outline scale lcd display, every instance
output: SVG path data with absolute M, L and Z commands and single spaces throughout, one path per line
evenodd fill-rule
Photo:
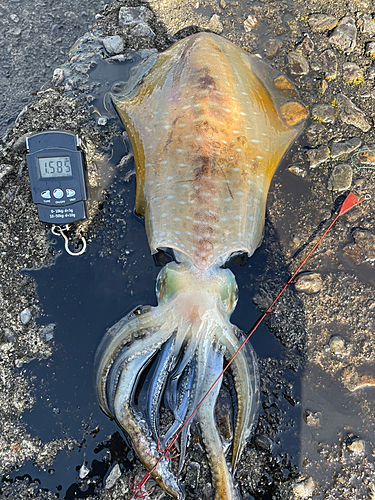
M 63 157 L 58 157 L 38 158 L 39 168 L 41 178 L 69 177 L 72 176 L 72 170 L 70 158 L 68 155 Z

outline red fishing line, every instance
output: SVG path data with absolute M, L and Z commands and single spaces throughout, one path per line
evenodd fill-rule
M 301 269 L 336 222 L 340 216 L 344 214 L 355 206 L 370 198 L 366 197 L 360 199 L 352 193 L 350 193 L 344 201 L 337 214 L 333 220 L 309 252 L 283 287 L 266 311 L 262 314 L 241 345 L 220 374 L 200 401 L 197 406 L 187 419 L 184 424 L 164 450 L 160 450 L 158 445 L 161 455 L 155 464 L 143 478 L 137 486 L 134 480 L 134 488 L 131 489 L 132 493 L 130 500 L 133 498 L 143 498 L 145 493 L 142 489 L 154 470 L 163 458 L 171 459 L 175 457 L 169 455 L 173 448 L 176 441 L 183 430 L 191 419 L 195 414 L 208 395 L 222 377 L 243 347 L 265 318 L 267 314 L 273 312 L 272 309 L 275 304 L 286 289 L 292 282 Z

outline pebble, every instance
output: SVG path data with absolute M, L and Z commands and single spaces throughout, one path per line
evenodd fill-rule
M 212 31 L 216 33 L 222 33 L 224 28 L 223 24 L 220 19 L 220 16 L 216 14 L 214 14 L 211 18 L 208 25 L 208 28 Z
M 318 428 L 316 427 L 321 427 L 322 423 L 322 413 L 320 412 L 315 412 L 315 413 L 309 410 L 306 410 L 303 415 L 303 418 L 306 423 L 309 427 L 313 427 Z
M 105 481 L 105 489 L 110 489 L 114 486 L 117 481 L 121 476 L 121 471 L 120 467 L 118 463 L 116 463 L 112 468 L 109 473 Z
M 305 56 L 309 55 L 314 49 L 314 43 L 311 39 L 308 34 L 305 34 L 305 38 L 304 39 L 301 43 L 296 46 L 296 51 L 300 53 Z
M 107 125 L 108 121 L 108 118 L 106 116 L 102 116 L 98 118 L 97 122 L 99 126 L 103 126 Z
M 311 477 L 308 478 L 304 480 L 300 481 L 298 481 L 293 487 L 293 491 L 296 499 L 297 498 L 303 500 L 309 498 L 313 493 L 315 487 L 315 483 Z
M 333 106 L 324 104 L 315 105 L 312 109 L 311 115 L 313 119 L 317 120 L 318 122 L 327 123 L 334 123 L 336 118 L 335 114 L 335 110 Z
M 305 75 L 309 73 L 309 66 L 308 62 L 304 56 L 300 53 L 294 51 L 290 51 L 287 56 L 287 63 L 289 67 L 289 70 L 292 75 Z
M 90 472 L 90 470 L 86 465 L 84 462 L 80 468 L 79 473 L 79 478 L 82 479 L 86 478 Z
M 357 33 L 355 21 L 352 17 L 344 17 L 340 22 L 333 32 L 329 38 L 329 42 L 337 48 L 346 53 L 352 52 L 356 45 L 356 41 Z
M 375 166 L 375 151 L 374 146 L 366 146 L 364 151 L 362 151 L 355 155 L 355 163 L 358 164 L 366 166 L 367 165 L 371 166 Z
M 351 260 L 354 264 L 359 265 L 368 262 L 375 262 L 375 235 L 368 230 L 364 229 L 355 229 L 352 233 L 352 237 L 355 243 L 348 245 L 343 248 L 343 254 Z
M 272 441 L 268 436 L 264 435 L 259 435 L 254 438 L 254 443 L 259 449 L 267 451 L 271 451 L 272 447 Z
M 342 65 L 343 74 L 343 78 L 346 84 L 347 83 L 358 84 L 363 82 L 364 81 L 362 69 L 356 64 L 351 62 L 347 62 Z
M 348 140 L 344 141 L 335 142 L 331 143 L 331 154 L 332 158 L 336 158 L 342 155 L 351 153 L 360 147 L 362 143 L 361 139 L 355 137 Z
M 305 178 L 307 174 L 306 170 L 303 168 L 297 165 L 289 165 L 287 168 L 288 171 L 293 174 L 299 177 Z
M 339 20 L 333 16 L 325 14 L 314 14 L 309 17 L 308 21 L 310 28 L 314 31 L 325 31 L 330 30 L 337 26 Z
M 318 91 L 323 95 L 326 91 L 328 87 L 328 84 L 326 80 L 321 80 L 318 84 Z
M 352 392 L 368 387 L 375 387 L 375 379 L 372 375 L 364 374 L 359 375 L 353 366 L 351 366 L 344 369 L 342 373 L 342 380 L 345 388 Z
M 336 55 L 334 51 L 330 49 L 327 49 L 321 53 L 318 58 L 318 61 L 324 74 L 326 79 L 333 80 L 337 78 L 337 59 Z
M 352 454 L 358 455 L 363 454 L 365 450 L 365 441 L 361 439 L 358 438 L 353 440 L 348 444 L 347 443 L 347 447 Z
M 137 24 L 142 23 L 146 23 L 151 20 L 153 16 L 151 10 L 143 6 L 138 7 L 121 7 L 119 13 L 119 26 L 123 28 L 131 27 Z
M 331 191 L 335 191 L 339 192 L 348 190 L 352 184 L 353 172 L 352 167 L 348 164 L 342 163 L 335 166 L 331 174 L 328 179 L 327 188 Z
M 357 107 L 354 104 L 351 100 L 341 93 L 337 95 L 336 101 L 340 112 L 340 118 L 342 122 L 347 124 L 352 125 L 360 129 L 364 132 L 367 132 L 371 127 L 370 123 L 366 119 L 364 113 Z
M 340 356 L 344 356 L 348 354 L 348 351 L 345 345 L 345 342 L 343 338 L 339 336 L 332 336 L 329 342 L 329 348 L 331 353 Z
M 13 171 L 13 165 L 7 164 L 0 164 L 0 188 L 3 183 L 5 178 L 9 173 Z
M 370 36 L 374 36 L 375 34 L 375 24 L 374 20 L 371 15 L 367 14 L 364 14 L 358 19 L 357 24 L 360 28 L 361 33 L 369 34 Z
M 320 147 L 310 149 L 306 151 L 305 152 L 306 155 L 310 163 L 310 168 L 314 168 L 327 160 L 330 156 L 330 151 L 328 147 L 329 146 L 318 146 Z
M 265 41 L 262 48 L 265 56 L 271 58 L 269 57 L 274 57 L 282 46 L 283 45 L 281 41 L 276 39 L 271 38 Z
M 244 29 L 246 32 L 250 32 L 253 28 L 257 26 L 258 22 L 257 18 L 255 16 L 249 15 L 245 21 L 244 22 Z
M 299 102 L 292 102 L 290 101 L 280 106 L 279 110 L 281 118 L 285 122 L 287 126 L 292 127 L 298 124 L 307 119 L 309 114 L 307 109 Z
M 11 343 L 15 343 L 17 339 L 15 334 L 8 328 L 4 328 L 3 333 L 4 336 L 6 341 Z
M 323 281 L 321 275 L 318 273 L 311 272 L 311 273 L 307 272 L 300 275 L 296 278 L 295 283 L 295 287 L 296 291 L 301 292 L 308 294 L 313 294 L 317 293 L 321 290 L 323 285 Z
M 27 308 L 25 308 L 20 314 L 20 319 L 22 323 L 22 324 L 27 325 L 25 324 L 29 323 L 32 318 L 32 316 L 31 311 Z
M 102 42 L 105 49 L 109 54 L 118 54 L 122 53 L 124 49 L 124 45 L 123 41 L 121 37 L 117 35 L 113 36 L 111 36 L 104 38 Z
M 370 42 L 366 44 L 366 52 L 365 52 L 367 56 L 369 56 L 373 58 L 375 58 L 375 42 Z
M 51 323 L 46 326 L 40 331 L 39 336 L 41 340 L 47 342 L 53 339 L 54 334 L 54 330 L 56 326 L 54 323 Z
M 190 485 L 194 488 L 197 488 L 200 474 L 200 469 L 201 467 L 199 463 L 195 462 L 189 462 L 189 463 L 186 468 L 186 473 L 185 482 Z
M 20 19 L 18 15 L 17 17 L 17 15 L 13 13 L 14 14 L 10 14 L 10 16 L 11 20 L 15 23 L 18 23 Z
M 138 24 L 130 29 L 130 34 L 135 37 L 141 37 L 146 38 L 150 40 L 153 40 L 156 36 L 156 35 L 152 29 L 145 23 L 138 23 Z
M 60 86 L 64 82 L 65 76 L 64 70 L 61 68 L 56 68 L 53 73 L 51 84 L 52 87 L 56 87 Z
M 321 133 L 324 132 L 325 128 L 321 123 L 313 122 L 306 130 L 305 134 L 307 139 L 309 143 L 313 143 L 317 139 L 318 139 Z

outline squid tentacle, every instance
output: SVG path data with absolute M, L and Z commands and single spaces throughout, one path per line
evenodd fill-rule
M 215 491 L 215 500 L 229 499 L 232 500 L 239 500 L 239 496 L 234 486 L 232 476 L 226 462 L 221 438 L 217 428 L 215 416 L 215 407 L 220 389 L 220 385 L 218 382 L 211 390 L 199 408 L 197 417 L 199 421 L 202 434 L 203 441 L 210 466 L 212 480 Z M 207 357 L 207 364 L 204 376 L 205 382 L 201 389 L 206 393 L 210 388 L 220 374 L 223 368 L 223 354 L 219 349 L 212 346 L 209 350 Z
M 255 353 L 250 343 L 247 342 L 232 361 L 231 368 L 237 398 L 237 408 L 232 453 L 232 470 L 235 471 L 236 465 L 240 456 L 246 441 L 249 436 L 257 414 L 259 399 L 259 378 L 258 365 Z M 224 331 L 224 335 L 222 340 L 226 349 L 225 353 L 228 361 L 233 357 L 240 347 L 244 339 L 243 333 L 238 328 L 228 324 Z
M 147 469 L 150 470 L 155 467 L 151 475 L 163 489 L 174 498 L 181 500 L 185 497 L 181 489 L 176 478 L 171 469 L 170 462 L 167 458 L 163 458 L 158 462 L 160 455 L 157 445 L 151 436 L 151 432 L 146 422 L 139 413 L 132 407 L 131 402 L 132 395 L 139 372 L 139 366 L 143 361 L 143 366 L 152 355 L 154 353 L 146 353 L 129 361 L 126 367 L 121 374 L 113 404 L 115 417 L 120 426 L 125 429 L 132 441 L 135 450 L 138 456 Z

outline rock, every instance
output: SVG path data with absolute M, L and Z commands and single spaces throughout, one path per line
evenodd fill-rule
M 364 82 L 363 73 L 362 69 L 356 64 L 351 62 L 347 62 L 343 64 L 343 78 L 346 84 L 347 83 L 358 84 Z
M 288 171 L 293 174 L 299 177 L 303 177 L 302 178 L 306 177 L 307 173 L 306 170 L 301 167 L 297 165 L 289 165 L 287 168 Z
M 263 43 L 263 52 L 266 57 L 274 57 L 282 46 L 283 45 L 281 41 L 276 39 L 269 39 Z
M 10 18 L 14 23 L 18 23 L 20 19 L 16 14 L 12 13 L 11 15 L 10 13 Z
M 211 18 L 208 25 L 208 28 L 212 31 L 221 34 L 224 28 L 219 16 L 216 14 L 214 14 Z
M 27 308 L 25 308 L 20 314 L 20 319 L 22 323 L 22 324 L 27 325 L 25 324 L 29 323 L 32 318 L 32 316 L 31 311 Z
M 90 470 L 86 465 L 84 462 L 80 468 L 79 473 L 79 478 L 82 479 L 86 478 L 90 472 Z
M 13 165 L 5 164 L 0 164 L 0 187 L 1 187 L 4 181 L 6 176 L 13 171 Z
M 356 40 L 357 32 L 356 28 L 355 21 L 352 17 L 344 17 L 340 22 L 333 32 L 329 38 L 329 42 L 336 47 L 342 51 L 346 53 L 352 52 L 356 45 Z
M 225 9 L 226 5 L 226 1 L 224 0 L 220 0 L 220 7 L 224 9 Z
M 301 292 L 308 294 L 313 294 L 317 293 L 322 289 L 323 283 L 321 276 L 319 273 L 310 272 L 306 272 L 298 276 L 295 281 L 295 287 L 296 291 Z
M 118 463 L 116 463 L 112 468 L 109 473 L 105 481 L 105 489 L 110 489 L 114 486 L 117 481 L 121 476 L 121 471 L 120 467 Z
M 51 323 L 43 328 L 40 332 L 39 335 L 40 339 L 45 342 L 48 342 L 53 339 L 54 334 L 54 330 L 56 326 L 55 324 Z
M 309 498 L 312 494 L 314 490 L 315 486 L 314 480 L 310 477 L 308 478 L 303 480 L 299 480 L 293 487 L 293 493 L 294 491 L 295 498 L 303 500 Z
M 99 126 L 103 126 L 107 125 L 108 121 L 108 118 L 106 116 L 102 116 L 98 118 L 97 122 Z
M 318 58 L 318 62 L 319 62 L 326 79 L 332 80 L 336 79 L 337 75 L 337 59 L 336 55 L 334 51 L 330 49 L 326 49 L 326 50 L 322 52 Z
M 300 53 L 293 51 L 292 51 L 288 53 L 287 58 L 287 63 L 289 67 L 289 70 L 292 75 L 304 75 L 308 74 L 309 70 L 309 65 L 305 57 Z
M 64 82 L 65 76 L 64 70 L 61 68 L 56 68 L 53 73 L 52 79 L 50 83 L 51 85 L 51 87 L 56 87 L 60 86 Z
M 307 110 L 301 103 L 297 102 L 286 102 L 285 104 L 281 105 L 279 110 L 281 118 L 283 119 L 287 126 L 294 126 L 303 121 L 307 118 L 309 114 Z
M 360 129 L 364 132 L 367 132 L 371 127 L 370 123 L 366 119 L 364 114 L 359 108 L 355 106 L 353 102 L 343 94 L 338 94 L 336 99 L 338 107 L 340 111 L 340 118 L 342 122 L 347 124 L 352 125 Z
M 328 84 L 326 80 L 321 80 L 318 84 L 318 91 L 323 95 L 326 91 L 328 87 Z
M 8 328 L 4 328 L 3 333 L 4 337 L 6 341 L 11 343 L 15 343 L 17 339 L 16 335 Z
M 307 128 L 305 134 L 307 139 L 309 143 L 314 143 L 319 137 L 325 129 L 325 127 L 320 123 L 314 122 Z
M 352 233 L 352 237 L 355 243 L 348 245 L 343 248 L 343 254 L 351 260 L 354 264 L 358 265 L 369 262 L 375 262 L 375 235 L 368 230 L 364 229 L 355 229 Z
M 271 451 L 272 447 L 272 441 L 268 436 L 264 435 L 259 435 L 254 438 L 254 443 L 259 449 L 267 451 Z
M 365 146 L 363 151 L 359 152 L 355 156 L 355 163 L 358 165 L 363 165 L 362 169 L 363 168 L 367 168 L 364 166 L 368 165 L 371 166 L 375 166 L 375 146 Z
M 326 161 L 330 156 L 330 151 L 328 147 L 329 146 L 320 146 L 316 148 L 315 148 L 305 151 L 305 153 L 310 163 L 310 168 L 314 168 L 320 164 Z
M 366 44 L 366 55 L 371 56 L 369 57 L 375 58 L 375 42 L 370 42 Z
M 130 34 L 135 37 L 141 37 L 146 38 L 150 40 L 154 39 L 156 35 L 152 29 L 145 23 L 140 23 L 130 29 Z
M 357 24 L 359 27 L 361 32 L 373 36 L 375 35 L 375 24 L 374 20 L 371 15 L 367 14 L 364 14 L 358 19 Z
M 257 18 L 254 16 L 249 15 L 245 21 L 244 22 L 244 29 L 246 32 L 250 32 L 253 28 L 257 26 L 258 22 Z
M 329 348 L 331 353 L 340 356 L 344 356 L 348 355 L 348 351 L 345 345 L 344 339 L 342 337 L 338 336 L 332 336 L 329 342 Z
M 312 14 L 308 20 L 309 25 L 313 32 L 316 31 L 325 31 L 330 30 L 337 26 L 339 20 L 333 16 L 325 14 Z
M 322 423 L 322 413 L 320 412 L 316 412 L 314 413 L 309 410 L 306 410 L 303 414 L 303 418 L 305 422 L 309 427 L 313 427 L 318 428 L 316 427 L 321 427 Z
M 348 164 L 343 163 L 335 166 L 331 174 L 328 179 L 327 188 L 332 191 L 339 191 L 337 192 L 345 191 L 349 189 L 352 183 L 352 179 L 353 175 L 352 167 Z
M 306 34 L 304 39 L 301 43 L 296 46 L 296 52 L 298 52 L 305 56 L 309 55 L 314 49 L 314 43 L 311 39 L 308 34 Z
M 186 476 L 185 480 L 187 484 L 191 485 L 195 489 L 198 485 L 199 478 L 200 474 L 200 469 L 201 467 L 199 463 L 190 461 L 186 468 Z
M 345 141 L 335 142 L 331 143 L 331 154 L 332 158 L 335 158 L 345 154 L 348 154 L 354 151 L 360 147 L 362 143 L 361 139 L 355 137 Z
M 353 366 L 349 366 L 342 371 L 341 379 L 346 389 L 352 392 L 368 387 L 375 387 L 375 379 L 373 375 L 369 374 L 363 374 L 359 375 L 355 368 Z
M 357 438 L 353 439 L 351 439 L 349 443 L 347 445 L 348 450 L 352 453 L 356 455 L 359 455 L 364 453 L 365 449 L 365 441 L 361 439 Z
M 318 121 L 318 122 L 327 123 L 334 123 L 336 118 L 335 113 L 335 109 L 330 105 L 321 104 L 313 107 L 312 110 L 311 114 L 312 118 Z
M 140 23 L 146 23 L 152 19 L 153 15 L 149 8 L 142 6 L 138 7 L 121 7 L 119 13 L 119 27 L 124 28 L 132 27 Z
M 102 42 L 104 47 L 108 54 L 118 54 L 122 53 L 124 49 L 124 45 L 123 41 L 121 37 L 117 35 L 113 36 L 111 36 L 104 38 Z

